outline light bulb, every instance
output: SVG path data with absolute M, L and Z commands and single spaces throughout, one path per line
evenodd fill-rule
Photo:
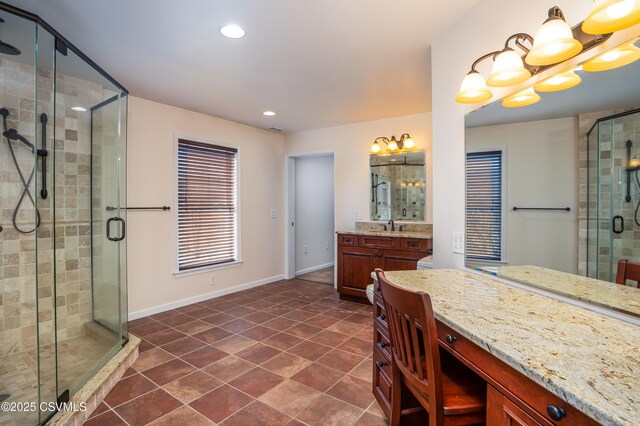
M 404 148 L 407 149 L 411 149 L 415 148 L 415 143 L 411 137 L 408 137 L 408 138 L 404 140 L 403 145 Z
M 377 154 L 379 153 L 381 149 L 379 144 L 377 143 L 379 142 L 374 142 L 371 147 L 370 152 L 372 154 Z
M 391 141 L 388 144 L 387 151 L 390 152 L 390 153 L 399 151 L 398 145 L 397 144 L 397 140 L 396 142 L 395 137 L 392 137 Z
M 509 108 L 513 108 L 522 107 L 534 104 L 540 101 L 540 97 L 534 90 L 534 88 L 529 88 L 522 91 L 507 97 L 502 101 L 502 106 Z
M 640 48 L 636 47 L 634 43 L 639 39 L 637 39 L 632 42 L 604 53 L 588 61 L 583 64 L 583 69 L 588 72 L 595 72 L 606 71 L 628 65 L 640 59 Z
M 573 37 L 572 30 L 564 20 L 560 19 L 552 19 L 545 22 L 536 33 L 532 49 L 527 55 L 525 60 L 529 65 L 538 66 L 550 65 L 564 61 L 576 55 L 581 52 L 583 48 L 582 44 Z
M 590 34 L 606 34 L 622 30 L 633 26 L 640 23 L 640 0 L 594 0 L 592 9 L 582 25 L 583 32 Z
M 522 59 L 513 49 L 506 49 L 498 54 L 493 65 L 491 74 L 487 81 L 488 85 L 496 87 L 504 87 L 521 83 L 525 81 L 531 77 L 531 73 L 525 69 Z
M 481 74 L 476 71 L 470 71 L 465 77 L 460 86 L 460 90 L 455 99 L 459 103 L 470 104 L 482 102 L 490 99 L 493 95 L 487 87 L 487 85 Z
M 575 73 L 575 69 L 570 70 L 554 76 L 535 85 L 534 87 L 535 91 L 544 92 L 553 92 L 568 89 L 572 87 L 576 86 L 581 83 L 582 79 Z

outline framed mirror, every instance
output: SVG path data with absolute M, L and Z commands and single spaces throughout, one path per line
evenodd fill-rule
M 498 100 L 466 116 L 466 264 L 473 268 L 640 318 L 640 290 L 637 283 L 623 280 L 625 285 L 616 284 L 619 262 L 626 259 L 632 262 L 640 262 L 640 82 L 640 59 L 629 64 L 605 71 L 595 72 L 589 64 L 567 69 L 582 80 L 577 86 L 561 91 L 538 93 L 542 100 L 532 105 L 519 108 L 506 108 Z M 640 46 L 638 38 L 625 43 L 619 47 Z
M 370 155 L 370 193 L 371 221 L 387 221 L 391 219 L 395 221 L 425 221 L 426 193 L 425 150 L 417 150 L 408 152 L 386 155 Z

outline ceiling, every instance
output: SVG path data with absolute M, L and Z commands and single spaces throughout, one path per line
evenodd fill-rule
M 39 15 L 137 96 L 262 128 L 276 127 L 288 133 L 431 111 L 430 45 L 437 36 L 473 6 L 478 0 L 211 0 L 48 0 L 5 0 L 6 2 Z M 219 28 L 228 23 L 237 23 L 247 30 L 246 38 L 237 40 L 226 39 L 219 34 Z M 277 111 L 276 117 L 262 117 L 264 110 Z

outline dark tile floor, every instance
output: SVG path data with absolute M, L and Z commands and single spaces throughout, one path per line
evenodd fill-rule
M 183 426 L 221 424 L 226 425 L 387 425 L 386 420 L 371 392 L 372 366 L 372 315 L 370 306 L 340 301 L 334 289 L 324 284 L 298 280 L 287 280 L 131 321 L 130 332 L 142 338 L 139 358 L 85 424 L 90 425 L 176 425 Z

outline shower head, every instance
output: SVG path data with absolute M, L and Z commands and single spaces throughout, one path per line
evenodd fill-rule
M 19 141 L 28 146 L 32 151 L 32 153 L 35 149 L 34 145 L 21 135 L 14 129 L 10 129 L 8 130 L 3 132 L 3 136 L 10 140 L 14 140 Z
M 20 55 L 21 51 L 13 45 L 6 43 L 1 40 L 0 41 L 0 52 L 1 54 L 14 55 Z M 0 23 L 5 23 L 4 19 L 0 18 Z

